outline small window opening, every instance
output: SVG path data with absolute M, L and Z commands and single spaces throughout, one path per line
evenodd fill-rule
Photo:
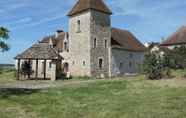
M 94 46 L 92 47 L 96 48 L 97 46 L 97 39 L 95 37 L 94 42 Z
M 107 40 L 105 40 L 105 48 L 107 48 Z
M 64 42 L 64 50 L 67 51 L 68 51 L 68 47 L 67 42 Z
M 83 60 L 83 66 L 87 65 L 86 64 L 85 60 L 84 62 Z
M 78 33 L 81 32 L 81 26 L 80 28 L 81 24 L 81 21 L 79 19 L 77 22 L 78 27 L 77 25 L 77 31 Z
M 102 69 L 103 67 L 103 59 L 100 58 L 99 61 L 99 69 Z

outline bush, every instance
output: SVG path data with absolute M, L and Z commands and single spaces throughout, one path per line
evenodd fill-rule
M 149 53 L 145 55 L 145 58 L 143 66 L 145 74 L 146 74 L 148 79 L 154 80 L 157 79 L 161 79 L 162 77 L 162 61 L 160 56 L 155 53 L 150 53 L 149 51 Z

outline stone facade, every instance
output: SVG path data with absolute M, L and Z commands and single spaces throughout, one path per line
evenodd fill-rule
M 72 76 L 91 76 L 90 65 L 90 51 L 91 47 L 90 42 L 91 42 L 90 33 L 90 24 L 91 12 L 87 11 L 82 14 L 79 14 L 75 16 L 70 17 L 69 20 L 69 47 L 70 59 L 69 68 Z M 79 21 L 79 25 L 78 23 Z
M 138 52 L 128 51 L 120 49 L 112 49 L 112 76 L 118 76 L 126 74 L 137 73 L 139 72 L 140 65 L 143 63 L 144 57 L 144 52 Z
M 103 13 L 95 11 L 92 11 L 91 14 L 91 26 L 90 24 L 91 30 L 91 72 L 92 76 L 99 77 L 108 77 L 109 75 L 109 69 L 110 65 L 109 60 L 110 53 L 109 53 L 111 45 L 111 26 L 110 15 Z M 100 68 L 100 65 L 99 60 L 102 59 L 102 68 Z
M 69 28 L 69 42 L 71 62 L 70 63 L 70 71 L 73 76 L 89 76 L 100 77 L 109 76 L 109 57 L 111 34 L 111 30 L 110 15 L 100 12 L 93 10 L 88 10 L 88 11 L 81 14 L 75 15 L 77 16 L 70 17 Z M 100 69 L 100 65 L 98 65 L 102 63 L 102 67 Z M 100 58 L 103 61 L 99 63 Z

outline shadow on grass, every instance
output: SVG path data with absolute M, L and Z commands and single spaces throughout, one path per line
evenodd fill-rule
M 0 88 L 0 99 L 3 99 L 8 98 L 12 96 L 17 96 L 28 95 L 39 92 L 41 90 L 39 89 L 30 89 L 16 88 Z

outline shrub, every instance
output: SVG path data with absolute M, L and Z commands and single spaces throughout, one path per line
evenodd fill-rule
M 145 55 L 145 58 L 143 66 L 145 74 L 146 74 L 148 79 L 154 80 L 157 79 L 161 79 L 162 77 L 162 61 L 160 56 L 156 53 L 150 53 L 149 51 L 149 53 Z

